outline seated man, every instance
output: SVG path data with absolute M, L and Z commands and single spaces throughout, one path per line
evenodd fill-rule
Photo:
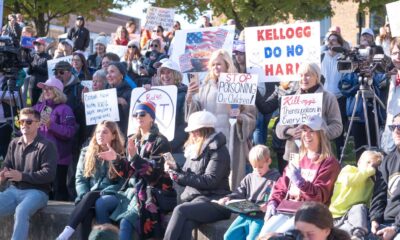
M 56 174 L 56 167 L 57 153 L 55 145 L 38 134 L 38 130 L 40 125 L 40 113 L 31 108 L 25 108 L 20 111 L 19 122 L 22 136 L 15 139 L 10 143 L 6 157 L 3 164 L 3 168 L 0 172 L 0 184 L 3 185 L 6 181 L 11 184 L 6 188 L 4 192 L 0 192 L 0 217 L 10 215 L 15 213 L 15 218 L 12 240 L 23 240 L 28 238 L 29 222 L 30 217 L 38 210 L 46 206 L 48 199 L 48 194 L 50 190 L 50 186 L 54 179 Z
M 399 231 L 400 229 L 400 187 L 399 183 L 400 175 L 399 176 L 400 168 L 400 113 L 394 116 L 392 123 L 389 127 L 392 132 L 392 136 L 396 147 L 393 151 L 386 156 L 378 169 L 376 176 L 376 180 L 370 209 L 371 227 L 371 232 L 382 237 L 386 240 L 394 239 L 400 239 Z

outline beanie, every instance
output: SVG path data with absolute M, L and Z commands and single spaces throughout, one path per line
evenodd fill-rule
M 143 102 L 139 103 L 136 107 L 135 112 L 138 112 L 140 110 L 147 112 L 155 121 L 155 113 L 156 107 L 155 103 L 148 101 L 147 102 Z

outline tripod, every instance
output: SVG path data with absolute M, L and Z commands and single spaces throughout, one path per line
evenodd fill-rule
M 14 95 L 17 90 L 15 73 L 5 73 L 4 77 L 5 77 L 4 81 L 6 81 L 7 88 L 4 90 L 0 99 L 0 103 L 4 102 L 8 102 L 10 114 L 10 116 L 8 119 L 5 115 L 5 120 L 10 122 L 12 129 L 12 133 L 14 136 L 16 132 L 15 125 L 15 118 L 14 105 L 16 108 L 16 112 L 21 109 L 22 102 L 21 95 L 22 94 L 18 93 L 19 98 Z
M 375 93 L 370 84 L 361 84 L 360 87 L 355 96 L 355 103 L 353 108 L 348 130 L 342 150 L 340 158 L 339 163 L 341 163 L 343 159 L 345 150 L 350 134 L 352 128 L 357 107 L 361 97 L 363 109 L 363 114 L 365 121 L 365 127 L 367 138 L 367 145 L 362 146 L 355 150 L 356 152 L 362 148 L 371 149 L 373 148 L 371 142 L 370 130 L 367 106 L 367 100 L 372 98 L 373 109 L 373 113 L 374 117 L 373 118 L 375 131 L 376 139 L 377 146 L 380 146 L 379 129 L 378 114 L 377 103 L 379 103 L 382 108 L 385 109 L 385 105 L 383 103 Z M 359 78 L 359 83 L 369 83 L 370 77 L 362 76 L 362 74 Z

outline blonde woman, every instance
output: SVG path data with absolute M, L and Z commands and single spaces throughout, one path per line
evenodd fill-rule
M 229 123 L 229 119 L 232 106 L 224 104 L 217 104 L 218 81 L 221 73 L 233 73 L 237 72 L 235 68 L 232 60 L 227 51 L 221 49 L 212 53 L 208 65 L 209 71 L 201 87 L 198 82 L 190 82 L 188 89 L 185 104 L 185 117 L 197 111 L 206 110 L 214 114 L 218 120 L 215 126 L 216 132 L 221 132 L 227 137 L 227 144 L 231 158 L 231 169 L 230 184 L 232 189 L 237 189 L 241 180 L 246 176 L 245 167 L 249 150 L 249 145 L 248 140 L 252 134 L 255 127 L 256 109 L 254 106 L 250 106 L 240 105 L 238 109 L 240 112 L 237 117 L 237 122 L 232 125 Z
M 278 232 L 282 233 L 294 228 L 293 214 L 279 211 L 281 203 L 285 200 L 305 202 L 306 201 L 314 201 L 322 203 L 326 205 L 329 204 L 335 182 L 340 171 L 340 165 L 331 152 L 330 143 L 326 136 L 326 125 L 323 119 L 318 116 L 312 116 L 305 124 L 301 125 L 301 143 L 299 159 L 291 161 L 286 168 L 282 176 L 278 180 L 274 187 L 273 192 L 267 206 L 265 217 L 265 223 L 261 231 L 260 236 L 272 232 Z
M 124 138 L 119 129 L 116 123 L 109 121 L 103 121 L 97 125 L 95 131 L 90 141 L 89 146 L 82 149 L 77 168 L 76 177 L 76 185 L 77 197 L 75 200 L 76 206 L 70 218 L 68 225 L 57 239 L 63 240 L 70 238 L 77 228 L 81 223 L 81 230 L 79 235 L 79 239 L 88 239 L 91 229 L 91 225 L 94 214 L 93 206 L 100 195 L 111 194 L 116 193 L 123 183 L 123 179 L 117 173 L 111 162 L 105 160 L 117 160 L 113 157 L 121 158 L 124 154 Z M 114 156 L 112 152 L 116 153 Z
M 38 82 L 37 87 L 42 89 L 42 93 L 37 104 L 33 108 L 39 112 L 41 116 L 40 122 L 41 122 L 39 133 L 46 138 L 54 142 L 57 147 L 58 152 L 57 171 L 57 175 L 54 184 L 53 195 L 53 199 L 66 201 L 69 200 L 69 196 L 66 184 L 66 179 L 68 167 L 72 162 L 73 138 L 77 129 L 77 125 L 74 114 L 71 108 L 66 104 L 67 98 L 63 91 L 64 86 L 62 82 L 53 76 L 45 82 Z

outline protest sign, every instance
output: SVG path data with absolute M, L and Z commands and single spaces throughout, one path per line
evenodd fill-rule
M 98 123 L 104 120 L 115 121 L 119 121 L 119 113 L 117 97 L 117 93 L 115 88 L 110 89 L 102 90 L 99 91 L 91 92 L 84 93 L 84 101 L 86 121 L 86 125 L 93 125 Z
M 35 37 L 31 37 L 21 36 L 21 47 L 26 48 L 30 48 L 30 49 L 34 48 L 33 42 L 37 39 Z
M 93 90 L 93 81 L 91 80 L 82 80 L 81 83 L 82 86 L 87 88 L 90 92 Z
M 160 25 L 164 28 L 165 31 L 172 31 L 173 29 L 174 22 L 175 10 L 174 9 L 170 9 L 154 7 L 149 7 L 147 10 L 146 22 L 144 28 L 149 30 L 153 30 L 155 28 Z
M 176 111 L 177 97 L 177 87 L 174 85 L 167 86 L 153 87 L 148 91 L 145 90 L 145 88 L 136 88 L 132 90 L 132 93 L 130 107 L 131 107 L 129 116 L 132 116 L 136 108 L 136 105 L 140 103 L 140 102 L 149 101 L 153 102 L 156 106 L 156 119 L 155 121 L 161 133 L 170 141 L 174 140 L 175 126 Z M 136 118 L 130 117 L 129 121 L 128 130 L 128 136 L 136 132 L 137 126 Z
M 231 56 L 232 50 L 235 26 L 222 26 L 220 27 L 214 27 L 197 29 L 183 30 L 176 31 L 174 39 L 173 50 L 170 57 L 171 60 L 179 64 L 182 73 L 195 72 L 207 72 L 208 70 L 207 65 L 212 52 L 219 49 L 225 49 Z
M 50 60 L 47 60 L 48 75 L 49 79 L 51 76 L 54 76 L 54 72 L 53 70 L 56 64 L 61 61 L 66 61 L 70 63 L 71 65 L 72 61 L 72 55 L 70 56 L 62 57 Z
M 120 45 L 108 44 L 106 50 L 106 52 L 111 52 L 116 54 L 122 59 L 124 56 L 128 48 L 127 46 Z
M 389 19 L 391 34 L 392 37 L 400 37 L 400 15 L 398 14 L 400 10 L 400 1 L 396 1 L 398 2 L 394 2 L 386 4 L 386 8 L 388 19 Z
M 299 80 L 297 71 L 301 63 L 316 63 L 320 65 L 320 27 L 319 22 L 312 22 L 308 23 L 300 23 L 283 25 L 283 24 L 269 26 L 253 27 L 245 28 L 245 32 L 246 40 L 245 44 L 246 52 L 246 63 L 247 73 L 259 74 L 259 82 L 265 82 L 290 81 Z
M 256 92 L 257 94 L 258 75 L 252 74 L 228 73 L 221 73 L 218 83 L 217 103 L 228 104 L 253 105 L 255 104 Z
M 305 123 L 309 117 L 317 115 L 322 116 L 322 109 L 323 93 L 314 93 L 312 94 L 305 94 L 295 95 L 283 96 L 281 101 L 280 118 L 280 124 L 285 125 L 295 125 Z

